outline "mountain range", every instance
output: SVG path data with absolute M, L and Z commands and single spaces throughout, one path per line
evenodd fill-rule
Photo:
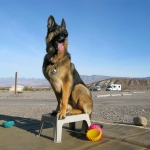
M 150 79 L 150 77 L 142 78 L 120 78 L 108 76 L 96 75 L 90 75 L 92 76 L 85 75 L 81 75 L 81 77 L 85 84 L 91 84 L 91 86 L 93 82 L 93 84 L 97 84 L 101 83 L 101 87 L 102 85 L 103 87 L 102 82 L 106 81 L 108 84 L 110 79 L 110 83 L 112 79 L 112 82 L 117 84 L 117 83 L 119 84 L 120 83 L 124 85 L 125 86 L 130 85 L 128 84 L 133 82 L 132 81 L 138 85 L 141 85 L 137 83 L 139 82 L 140 83 L 144 83 L 140 80 L 144 80 L 149 81 Z M 47 86 L 51 85 L 49 83 L 46 79 L 42 78 L 37 78 L 39 79 L 33 78 L 19 78 L 17 79 L 17 83 L 18 85 L 27 86 Z M 12 78 L 0 78 L 0 87 L 10 87 L 14 85 L 15 81 L 15 79 L 11 77 Z
M 44 78 L 37 78 L 39 79 L 33 78 L 19 78 L 17 79 L 17 83 L 18 85 L 27 86 L 48 86 L 50 85 L 48 81 Z M 103 80 L 110 78 L 109 76 L 94 75 L 90 76 L 85 75 L 81 75 L 82 80 L 86 83 L 84 84 L 89 84 L 95 82 Z M 15 79 L 11 77 L 9 78 L 0 78 L 0 87 L 9 87 L 14 85 L 15 81 Z

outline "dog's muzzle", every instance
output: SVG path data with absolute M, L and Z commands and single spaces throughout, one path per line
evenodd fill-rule
M 61 33 L 56 36 L 53 40 L 54 46 L 56 50 L 60 51 L 64 50 L 64 46 L 65 42 L 66 41 L 68 36 L 68 32 L 66 31 L 65 31 Z

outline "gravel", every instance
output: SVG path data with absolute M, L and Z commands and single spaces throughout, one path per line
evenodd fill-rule
M 94 107 L 93 111 L 94 110 L 92 114 L 92 118 L 93 118 L 105 121 L 109 121 L 119 123 L 133 124 L 133 118 L 138 116 L 142 116 L 146 118 L 147 118 L 148 122 L 148 127 L 150 127 L 150 105 L 143 106 L 145 105 L 140 106 L 128 105 L 130 106 L 125 105 L 127 106 L 118 106 L 106 104 L 106 105 L 104 104 L 102 105 L 94 106 Z
M 126 105 L 122 105 L 104 104 L 99 104 L 101 105 L 96 104 L 93 108 L 92 119 L 97 119 L 101 121 L 111 122 L 122 123 L 132 124 L 133 122 L 133 118 L 139 116 L 147 117 L 148 123 L 147 127 L 150 127 L 150 105 Z M 3 115 L 18 117 L 28 118 L 32 118 L 40 120 L 42 114 L 45 114 L 50 112 L 56 108 L 56 104 L 50 103 L 48 105 L 46 104 L 35 104 L 27 105 L 23 104 L 17 105 L 10 105 L 3 103 L 0 102 L 0 114 Z M 0 100 L 6 99 L 24 99 L 22 98 L 29 99 L 40 99 L 38 98 L 45 99 L 56 99 L 54 93 L 52 92 L 48 92 L 45 91 L 41 92 L 24 92 L 23 94 L 19 94 L 15 95 L 13 93 L 7 92 L 0 92 Z

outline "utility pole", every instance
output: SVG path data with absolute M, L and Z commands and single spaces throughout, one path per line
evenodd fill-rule
M 14 94 L 16 94 L 17 88 L 17 71 L 15 74 L 15 89 Z

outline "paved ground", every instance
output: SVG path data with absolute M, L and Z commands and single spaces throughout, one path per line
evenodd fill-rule
M 150 99 L 115 99 L 114 97 L 110 99 L 106 99 L 100 98 L 102 99 L 97 98 L 93 98 L 93 101 L 94 105 L 106 104 L 113 105 L 150 105 Z M 52 104 L 57 104 L 57 103 L 56 99 L 44 99 L 46 100 L 38 99 L 11 99 L 7 98 L 9 99 L 0 99 L 0 104 L 11 105 L 18 105 L 22 104 L 29 105 L 47 105 L 51 103 Z
M 150 91 L 137 91 L 127 92 L 109 91 L 101 91 L 99 92 L 92 92 L 92 98 L 95 105 L 100 104 L 106 104 L 123 105 L 149 105 L 150 103 Z M 24 92 L 20 94 L 14 95 L 14 93 L 12 92 L 0 92 L 0 103 L 3 104 L 23 104 L 21 103 L 30 104 L 47 104 L 50 102 L 55 104 L 56 102 L 56 98 L 53 91 L 41 91 L 37 92 Z M 130 95 L 121 95 L 123 94 L 132 94 Z M 110 95 L 111 96 L 106 96 L 106 95 Z M 102 97 L 97 97 L 97 96 L 101 96 Z M 119 97 L 118 95 L 119 93 Z
M 88 150 L 86 149 L 95 150 L 149 150 L 150 148 L 150 129 L 135 127 L 136 126 L 123 125 L 111 124 L 101 123 L 98 121 L 92 121 L 93 124 L 99 124 L 103 125 L 103 133 L 102 137 L 99 141 L 95 142 L 92 142 L 87 139 L 85 134 L 84 134 L 80 132 L 81 126 L 81 122 L 76 123 L 76 131 L 72 131 L 68 129 L 68 124 L 64 124 L 62 134 L 62 142 L 60 143 L 53 143 L 53 125 L 48 123 L 44 125 L 43 131 L 40 137 L 35 136 L 38 134 L 40 122 L 39 120 L 33 120 L 30 118 L 12 117 L 4 115 L 0 115 L 0 124 L 4 121 L 10 120 L 14 120 L 16 125 L 10 128 L 5 128 L 2 126 L 0 126 L 0 150 L 47 150 L 51 149 L 56 150 Z
M 92 123 L 101 124 L 103 125 L 103 135 L 99 142 L 92 142 L 87 140 L 85 134 L 79 132 L 81 125 L 79 122 L 77 125 L 77 130 L 76 132 L 68 130 L 68 126 L 64 124 L 62 143 L 58 144 L 53 143 L 53 129 L 51 125 L 47 124 L 44 128 L 42 136 L 38 138 L 34 135 L 38 133 L 38 132 L 41 115 L 50 111 L 56 108 L 56 99 L 54 93 L 51 91 L 47 92 L 44 91 L 40 92 L 24 92 L 21 94 L 14 95 L 13 93 L 9 92 L 0 92 L 0 124 L 5 121 L 11 120 L 15 120 L 15 126 L 11 128 L 4 128 L 1 124 L 0 129 L 0 150 L 22 150 L 33 149 L 45 150 L 52 149 L 56 150 L 63 149 L 61 150 L 74 149 L 81 150 L 85 149 L 102 150 L 100 149 L 111 150 L 146 150 L 150 149 L 150 130 L 149 126 L 145 127 L 139 127 L 132 125 L 133 117 L 140 115 L 145 116 L 150 123 L 150 92 L 146 91 L 143 93 L 133 93 L 137 91 L 129 92 L 133 95 L 119 96 L 112 96 L 114 94 L 120 94 L 120 92 L 107 92 L 103 91 L 97 92 L 92 92 L 92 94 L 94 105 L 92 117 Z M 106 95 L 110 94 L 111 96 L 105 97 L 97 97 L 97 95 Z

